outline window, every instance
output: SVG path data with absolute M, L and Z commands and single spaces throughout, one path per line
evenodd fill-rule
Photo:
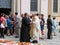
M 11 8 L 11 0 L 0 0 L 0 8 Z
M 38 3 L 38 0 L 31 0 L 31 6 L 30 10 L 33 11 L 37 11 L 38 10 L 37 6 L 38 8 L 37 4 L 38 5 L 37 1 Z
M 53 0 L 53 12 L 58 12 L 58 0 Z

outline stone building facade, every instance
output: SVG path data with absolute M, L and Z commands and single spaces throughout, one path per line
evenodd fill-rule
M 52 17 L 56 17 L 58 22 L 59 20 L 60 22 L 59 18 L 60 20 L 60 7 L 59 3 L 60 5 L 60 0 L 8 0 L 10 1 L 6 0 L 2 0 L 4 1 L 0 0 L 0 8 L 4 8 L 8 9 L 6 8 L 11 9 L 8 11 L 17 12 L 18 12 L 19 17 L 18 15 L 19 18 L 20 16 L 20 14 L 27 12 L 29 14 L 37 13 L 42 14 L 44 14 L 45 18 L 46 20 L 49 13 Z M 3 6 L 1 5 L 5 5 L 5 7 Z M 1 2 L 2 2 L 2 3 L 1 4 Z M 1 12 L 1 11 L 0 10 L 0 12 Z

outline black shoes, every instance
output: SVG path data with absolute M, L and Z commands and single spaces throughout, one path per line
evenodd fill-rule
M 15 36 L 15 38 L 19 38 L 19 36 Z
M 36 40 L 34 40 L 30 43 L 38 43 L 38 41 Z

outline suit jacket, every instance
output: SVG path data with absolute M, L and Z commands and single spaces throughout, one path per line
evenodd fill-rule
M 52 20 L 51 19 L 47 19 L 47 27 L 48 29 L 52 28 Z

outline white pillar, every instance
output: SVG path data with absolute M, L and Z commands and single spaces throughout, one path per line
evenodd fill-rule
M 16 4 L 17 8 L 18 16 L 20 18 L 21 13 L 20 15 L 21 11 L 20 0 L 17 0 L 17 6 Z
M 21 0 L 21 13 L 23 13 L 28 12 L 26 13 L 30 14 L 30 0 Z
M 15 6 L 16 2 L 15 4 L 16 0 L 12 0 L 12 9 L 11 9 L 14 14 L 16 10 L 15 11 L 16 7 L 15 9 L 16 4 Z
M 60 15 L 60 0 L 58 0 L 58 12 L 59 14 L 57 15 Z
M 41 14 L 44 14 L 45 21 L 46 21 L 48 14 L 48 0 L 41 0 Z
M 38 13 L 41 14 L 41 0 L 38 0 Z
M 17 5 L 16 3 L 17 8 L 16 6 L 16 12 L 19 14 L 17 15 L 20 21 L 19 22 L 19 27 L 21 27 L 21 15 L 20 17 L 21 13 L 21 0 L 18 0 L 16 1 Z M 18 32 L 19 32 L 19 41 L 20 39 L 20 28 Z

